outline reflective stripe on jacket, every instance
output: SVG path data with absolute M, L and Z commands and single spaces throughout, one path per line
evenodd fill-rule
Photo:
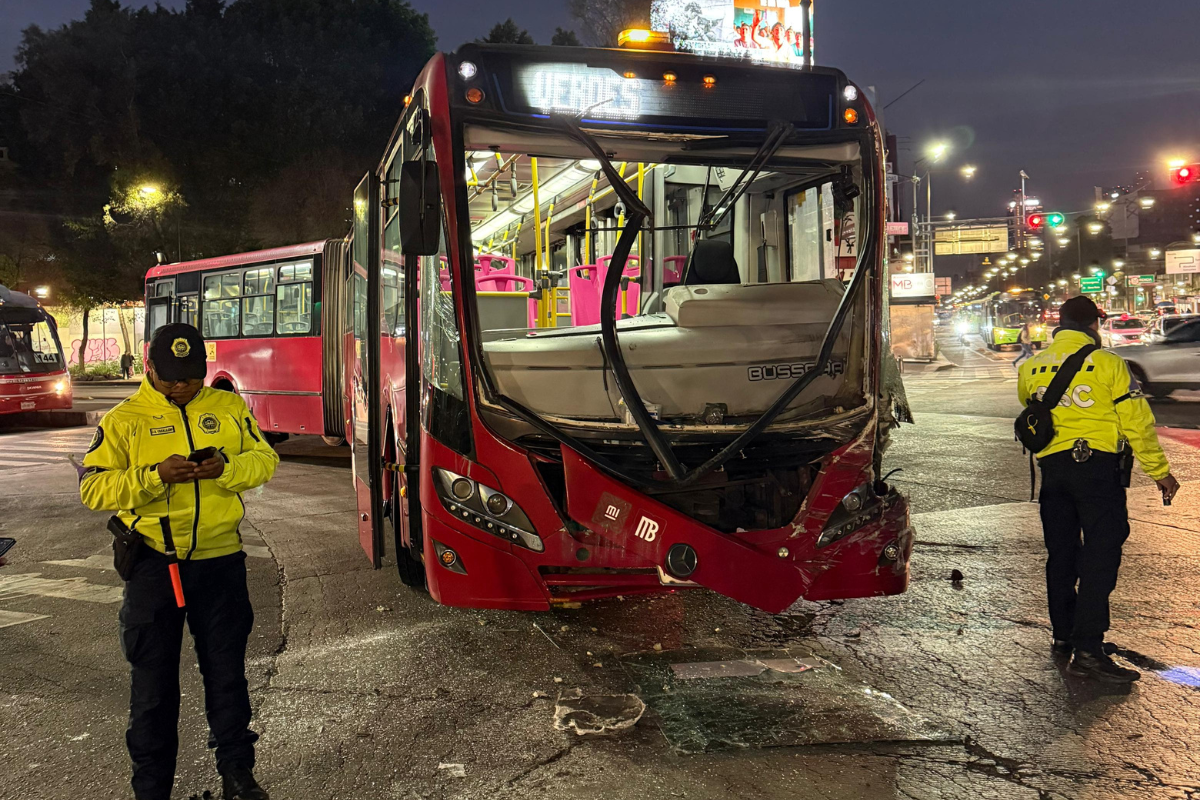
M 266 442 L 251 412 L 237 394 L 205 387 L 184 408 L 174 404 L 145 379 L 137 392 L 104 415 L 84 460 L 79 493 L 84 504 L 94 510 L 115 510 L 124 523 L 141 534 L 145 542 L 160 552 L 165 552 L 161 519 L 167 519 L 179 559 L 206 559 L 238 552 L 242 545 L 238 528 L 245 512 L 240 493 L 266 483 L 273 475 L 280 458 Z M 186 458 L 191 452 L 211 446 L 218 450 L 227 462 L 220 478 L 164 486 L 156 465 L 175 453 Z
M 1088 357 L 1053 412 L 1055 435 L 1054 441 L 1038 457 L 1072 449 L 1076 440 L 1085 439 L 1093 450 L 1117 453 L 1121 437 L 1127 439 L 1144 471 L 1151 479 L 1159 480 L 1169 473 L 1169 465 L 1157 437 L 1153 412 L 1123 359 L 1114 353 L 1098 349 Z M 1094 340 L 1083 331 L 1059 330 L 1049 347 L 1021 364 L 1018 389 L 1019 398 L 1023 406 L 1036 394 L 1043 395 L 1058 368 L 1066 358 Z

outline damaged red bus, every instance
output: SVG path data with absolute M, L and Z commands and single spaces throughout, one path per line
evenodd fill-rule
M 880 476 L 882 447 L 893 420 L 882 374 L 884 161 L 879 127 L 868 103 L 840 71 L 822 68 L 798 70 L 670 52 L 474 45 L 434 57 L 421 74 L 379 165 L 355 191 L 344 335 L 347 436 L 353 446 L 361 544 L 378 567 L 388 541 L 405 584 L 426 586 L 437 602 L 458 606 L 537 610 L 568 602 L 702 586 L 768 612 L 781 612 L 796 601 L 896 594 L 906 590 L 912 539 L 907 501 Z

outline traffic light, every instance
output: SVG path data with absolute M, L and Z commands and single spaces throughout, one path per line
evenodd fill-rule
M 1200 163 L 1196 164 L 1183 164 L 1171 167 L 1171 178 L 1172 182 L 1178 185 L 1185 185 L 1191 183 L 1200 181 Z
M 1027 217 L 1026 223 L 1030 230 L 1036 231 L 1046 227 L 1053 229 L 1057 229 L 1063 226 L 1066 220 L 1065 215 L 1059 212 L 1051 212 L 1049 213 L 1034 213 Z

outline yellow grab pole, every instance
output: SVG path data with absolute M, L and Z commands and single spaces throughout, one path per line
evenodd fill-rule
M 542 269 L 542 242 L 540 208 L 538 159 L 534 157 L 530 159 L 532 174 L 532 188 L 535 218 L 534 223 L 535 251 L 534 278 L 535 282 L 542 280 L 539 273 Z M 545 316 L 545 292 L 543 291 L 542 296 L 538 301 L 538 308 L 537 319 L 538 327 L 543 327 L 542 322 Z

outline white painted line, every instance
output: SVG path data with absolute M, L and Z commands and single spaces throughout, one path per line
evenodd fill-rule
M 93 555 L 83 559 L 72 559 L 49 561 L 41 562 L 44 564 L 68 567 L 77 567 L 112 571 L 114 570 L 112 556 L 97 555 Z
M 0 628 L 4 628 L 36 621 L 49 618 L 48 615 L 44 615 L 28 613 L 0 610 Z
M 270 559 L 272 556 L 268 547 L 251 545 L 243 545 L 243 549 L 249 557 Z
M 42 578 L 40 573 L 0 576 L 0 601 L 30 596 L 52 597 L 96 603 L 109 604 L 121 602 L 123 588 L 89 583 L 85 578 L 52 579 Z

